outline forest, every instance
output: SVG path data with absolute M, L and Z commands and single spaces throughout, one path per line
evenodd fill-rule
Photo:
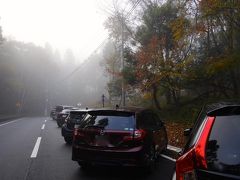
M 4 114 L 19 113 L 42 115 L 58 104 L 65 104 L 97 107 L 101 106 L 102 95 L 105 94 L 105 102 L 107 106 L 114 106 L 118 104 L 122 106 L 140 106 L 154 108 L 170 119 L 185 119 L 196 114 L 201 106 L 206 103 L 218 101 L 238 101 L 240 96 L 240 1 L 236 0 L 128 0 L 125 6 L 118 1 L 114 0 L 112 8 L 106 6 L 105 10 L 109 15 L 104 25 L 109 34 L 107 42 L 103 44 L 100 50 L 92 54 L 80 65 L 70 49 L 62 55 L 48 43 L 43 47 L 30 43 L 26 43 L 8 39 L 2 36 L 2 27 L 0 33 L 0 113 Z M 128 4 L 131 8 L 125 9 Z
M 169 118 L 183 119 L 195 115 L 203 104 L 219 101 L 238 101 L 240 96 L 240 1 L 236 0 L 169 0 L 165 1 L 161 0 L 129 0 L 134 10 L 126 12 L 116 1 L 114 6 L 114 10 L 105 23 L 105 26 L 108 30 L 111 42 L 105 47 L 105 51 L 111 52 L 104 58 L 105 66 L 105 70 L 109 73 L 110 80 L 107 85 L 110 100 L 114 101 L 118 97 L 125 96 L 127 105 L 151 106 Z M 123 62 L 120 60 L 122 55 Z
M 77 106 L 77 104 L 83 107 L 100 103 L 102 94 L 105 93 L 105 86 L 107 79 L 103 74 L 103 70 L 99 64 L 101 57 L 96 53 L 93 54 L 81 64 L 78 63 L 76 58 L 70 49 L 66 50 L 63 56 L 57 51 L 53 49 L 47 42 L 45 47 L 38 46 L 32 43 L 26 43 L 13 40 L 8 40 L 1 36 L 0 53 L 0 85 L 1 89 L 0 94 L 0 115 L 49 115 L 51 109 L 60 104 Z

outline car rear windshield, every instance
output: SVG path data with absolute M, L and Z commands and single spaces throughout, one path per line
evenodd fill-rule
M 135 119 L 133 114 L 125 113 L 115 113 L 117 114 L 110 113 L 112 114 L 106 113 L 101 114 L 91 113 L 93 114 L 88 114 L 84 119 L 80 126 L 82 128 L 102 128 L 106 130 L 117 130 L 130 131 L 134 130 Z
M 56 109 L 57 112 L 61 112 L 63 109 L 63 107 L 61 106 L 57 106 Z
M 73 119 L 82 119 L 86 113 L 87 112 L 70 112 L 70 118 Z
M 214 171 L 240 176 L 240 115 L 235 115 L 231 116 L 217 116 L 211 131 L 207 145 L 206 152 L 208 165 L 208 169 Z

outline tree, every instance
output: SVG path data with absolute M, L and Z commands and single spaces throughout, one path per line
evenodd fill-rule
M 0 25 L 0 44 L 3 42 L 2 29 Z

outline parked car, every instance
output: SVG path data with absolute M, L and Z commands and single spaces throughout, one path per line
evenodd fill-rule
M 55 107 L 54 109 L 52 109 L 50 113 L 50 117 L 53 119 L 55 115 L 56 111 Z
M 115 110 L 110 109 L 100 110 L 90 110 L 80 124 L 75 126 L 72 149 L 72 160 L 77 161 L 82 168 L 87 168 L 93 165 L 110 165 L 133 166 L 145 167 L 146 170 L 151 170 L 155 163 L 161 152 L 166 149 L 168 142 L 166 130 L 164 124 L 158 116 L 157 114 L 150 110 L 138 108 L 128 108 Z
M 87 111 L 86 109 L 82 109 L 80 110 L 70 111 L 69 115 L 65 120 L 64 124 L 62 126 L 62 132 L 61 130 L 62 136 L 63 136 L 66 143 L 70 144 L 72 143 L 73 135 L 74 128 L 75 124 L 79 124 L 85 115 L 86 115 Z
M 72 109 L 76 107 L 73 106 L 61 105 L 57 105 L 59 106 L 56 106 L 55 115 L 53 117 L 54 120 L 56 120 L 58 116 L 58 115 L 62 110 L 67 109 Z
M 65 109 L 63 110 L 59 113 L 58 114 L 56 120 L 58 127 L 62 127 L 63 123 L 64 125 L 65 120 L 69 115 L 71 111 L 76 110 L 74 108 L 72 109 Z
M 175 175 L 177 180 L 192 179 L 206 180 L 213 179 L 240 179 L 240 103 L 217 103 L 215 104 L 209 105 L 203 108 L 197 119 L 197 120 L 193 128 L 185 130 L 184 134 L 189 136 L 189 139 L 181 155 L 176 162 L 176 173 Z

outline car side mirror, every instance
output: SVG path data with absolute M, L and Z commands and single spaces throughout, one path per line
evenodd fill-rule
M 192 128 L 187 128 L 189 129 L 185 129 L 184 132 L 184 136 L 189 136 L 191 134 L 192 130 Z

